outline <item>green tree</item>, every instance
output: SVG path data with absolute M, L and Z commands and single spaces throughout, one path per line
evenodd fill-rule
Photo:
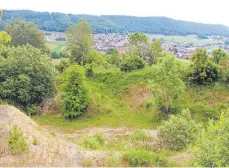
M 55 69 L 51 63 L 50 59 L 47 55 L 42 53 L 41 50 L 35 48 L 30 45 L 24 45 L 17 47 L 12 47 L 8 51 L 7 58 L 2 57 L 0 64 L 0 99 L 9 101 L 16 105 L 18 105 L 24 108 L 28 107 L 32 104 L 37 104 L 41 102 L 45 98 L 52 95 L 54 87 L 55 73 Z
M 158 136 L 160 143 L 161 147 L 163 148 L 163 147 L 169 150 L 181 150 L 185 148 L 189 145 L 194 143 L 196 141 L 200 125 L 195 122 L 191 117 L 190 111 L 188 109 L 182 111 L 181 114 L 175 115 L 171 115 L 169 119 L 161 124 L 158 129 L 159 133 L 158 132 Z
M 169 113 L 171 112 L 173 107 L 174 107 L 181 96 L 185 88 L 185 86 L 181 79 L 180 65 L 173 59 L 171 58 L 166 60 L 162 63 L 157 65 L 154 71 L 153 79 L 150 81 L 151 85 L 151 91 L 153 95 L 153 99 L 155 104 L 159 106 L 164 112 Z
M 74 118 L 79 116 L 83 114 L 87 107 L 89 100 L 88 95 L 88 91 L 85 84 L 85 73 L 83 68 L 78 65 L 72 65 L 72 66 L 66 69 L 61 76 L 60 80 L 62 84 L 61 95 L 61 104 L 65 119 L 66 118 Z
M 220 76 L 219 66 L 209 59 L 207 52 L 205 49 L 198 49 L 195 54 L 193 54 L 191 58 L 191 62 L 192 62 L 190 66 L 189 80 L 193 83 L 196 83 L 202 85 L 210 84 L 211 83 L 218 80 Z
M 6 32 L 5 31 L 1 31 L 0 34 L 0 44 L 4 44 L 9 43 L 12 39 L 10 35 Z
M 84 63 L 85 59 L 85 57 L 88 53 L 90 49 L 90 48 L 93 44 L 92 34 L 92 30 L 89 26 L 86 21 L 82 20 L 81 20 L 75 25 L 71 25 L 70 28 L 66 32 L 68 43 L 68 47 L 71 52 L 71 54 L 70 58 L 71 62 L 74 62 L 82 65 Z
M 221 113 L 219 120 L 215 121 L 214 120 L 210 120 L 206 129 L 202 131 L 202 133 L 198 140 L 196 144 L 195 153 L 195 159 L 194 166 L 209 167 L 227 167 L 229 162 L 229 115 L 228 110 L 225 112 Z
M 227 58 L 228 58 L 228 56 L 227 52 L 222 49 L 218 48 L 220 49 L 215 49 L 212 53 L 213 61 L 214 63 L 219 64 L 221 60 L 223 60 Z
M 108 62 L 111 64 L 117 66 L 115 67 L 119 67 L 121 63 L 122 59 L 120 55 L 119 54 L 117 49 L 112 49 L 111 51 L 110 49 Z
M 136 55 L 132 53 L 127 53 L 124 57 L 124 59 L 122 63 L 121 64 L 121 71 L 127 72 L 131 72 L 131 71 L 139 69 L 143 69 L 145 67 L 145 63 L 143 59 Z
M 149 64 L 151 65 L 156 63 L 157 61 L 157 57 L 160 57 L 162 54 L 163 49 L 161 45 L 160 41 L 154 41 L 153 43 L 148 46 L 146 59 Z
M 128 47 L 128 51 L 138 55 L 139 56 L 144 59 L 145 59 L 146 49 L 148 44 L 148 40 L 147 36 L 143 33 L 133 33 L 128 36 L 128 42 L 129 42 L 127 46 Z
M 22 44 L 27 44 L 27 43 L 35 47 L 40 49 L 45 52 L 50 52 L 45 43 L 45 40 L 44 33 L 37 28 L 34 23 L 30 22 L 28 22 L 18 19 L 20 20 L 13 20 L 8 23 L 5 27 L 5 31 L 12 37 L 11 44 L 15 46 L 24 45 Z

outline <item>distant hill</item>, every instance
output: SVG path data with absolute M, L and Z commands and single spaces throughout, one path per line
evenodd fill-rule
M 170 18 L 162 17 L 142 17 L 126 16 L 104 15 L 100 16 L 86 15 L 79 15 L 67 14 L 52 12 L 54 13 L 44 12 L 37 12 L 26 10 L 6 10 L 3 14 L 3 22 L 4 24 L 11 19 L 20 18 L 30 21 L 34 22 L 40 29 L 48 31 L 57 31 L 62 32 L 66 30 L 71 24 L 75 24 L 79 19 L 83 19 L 87 20 L 90 25 L 93 29 L 94 33 L 117 33 L 138 32 L 142 32 L 152 34 L 177 35 L 184 35 L 195 34 L 201 37 L 212 35 L 221 36 L 229 36 L 229 28 L 223 25 L 213 24 L 204 24 L 185 21 L 175 20 Z

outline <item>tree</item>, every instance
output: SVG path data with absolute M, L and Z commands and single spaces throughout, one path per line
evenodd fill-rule
M 193 83 L 196 83 L 202 85 L 210 84 L 213 82 L 218 80 L 220 76 L 219 66 L 210 60 L 205 49 L 198 49 L 195 54 L 193 54 L 191 58 L 191 62 L 192 62 L 190 66 L 189 80 Z
M 5 30 L 12 38 L 10 45 L 11 44 L 15 46 L 24 45 L 22 44 L 27 44 L 27 43 L 35 47 L 40 49 L 45 52 L 50 52 L 45 43 L 45 40 L 44 33 L 37 28 L 34 23 L 30 22 L 28 22 L 18 19 L 20 20 L 13 20 L 8 23 L 5 27 Z
M 86 55 L 87 55 L 93 43 L 92 34 L 92 30 L 89 26 L 86 21 L 82 20 L 80 20 L 76 25 L 72 25 L 66 32 L 68 43 L 68 47 L 71 52 L 71 54 L 70 58 L 71 62 L 74 62 L 82 65 L 85 60 L 84 60 Z
M 136 55 L 132 53 L 127 53 L 124 58 L 123 62 L 121 64 L 121 71 L 127 72 L 131 72 L 131 71 L 139 69 L 143 69 L 145 67 L 145 63 L 143 59 Z
M 223 60 L 227 58 L 228 58 L 228 56 L 227 52 L 222 49 L 218 48 L 220 49 L 215 49 L 212 53 L 213 61 L 214 63 L 219 64 L 221 60 Z
M 61 83 L 61 104 L 65 119 L 66 118 L 74 118 L 79 116 L 83 114 L 87 107 L 89 100 L 88 95 L 88 91 L 85 84 L 85 73 L 83 68 L 78 65 L 72 65 L 72 66 L 66 69 L 63 73 L 60 79 Z
M 157 57 L 160 57 L 163 50 L 163 49 L 160 42 L 158 41 L 154 41 L 153 43 L 148 46 L 147 54 L 146 58 L 147 62 L 151 65 L 156 63 L 157 59 Z
M 5 31 L 1 31 L 0 34 L 0 44 L 4 44 L 9 43 L 12 39 L 10 35 L 6 32 Z
M 195 122 L 191 117 L 190 111 L 187 109 L 181 112 L 181 114 L 175 115 L 171 115 L 169 119 L 170 120 L 164 121 L 158 129 L 159 133 L 158 134 L 159 141 L 161 146 L 169 150 L 181 150 L 185 148 L 189 145 L 193 143 L 194 143 L 197 138 L 197 134 L 200 127 L 200 125 Z
M 146 49 L 148 44 L 148 40 L 147 36 L 143 33 L 132 33 L 134 34 L 130 34 L 128 38 L 129 43 L 128 44 L 128 51 L 131 52 L 132 52 L 144 59 L 145 59 Z
M 172 109 L 181 96 L 185 88 L 185 86 L 181 79 L 181 73 L 179 69 L 180 67 L 178 63 L 173 59 L 169 58 L 162 63 L 157 65 L 154 71 L 153 79 L 150 81 L 151 85 L 151 91 L 153 95 L 153 99 L 155 104 L 159 106 L 164 112 L 169 113 L 173 110 Z
M 195 151 L 194 149 L 195 155 L 195 159 L 194 166 L 209 167 L 227 167 L 229 162 L 229 152 L 228 154 L 229 148 L 229 115 L 228 111 L 224 111 L 226 112 L 222 112 L 219 118 L 219 120 L 215 121 L 214 120 L 210 120 L 206 129 L 203 130 L 201 136 L 199 136 L 198 141 L 197 140 Z
M 117 49 L 110 49 L 109 52 L 109 60 L 108 58 L 109 63 L 115 65 L 117 67 L 119 67 L 121 63 L 122 60 L 120 55 L 119 54 Z
M 50 59 L 47 55 L 42 53 L 41 50 L 35 48 L 30 45 L 25 45 L 17 47 L 13 47 L 8 50 L 7 58 L 2 59 L 0 63 L 0 99 L 10 101 L 8 102 L 22 107 L 26 109 L 31 105 L 40 103 L 43 99 L 53 94 L 55 75 L 55 69 L 51 63 Z

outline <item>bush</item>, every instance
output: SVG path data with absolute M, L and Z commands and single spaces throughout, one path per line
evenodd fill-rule
M 88 78 L 93 77 L 94 72 L 92 66 L 92 64 L 87 64 L 85 68 L 86 70 L 86 77 L 90 77 Z
M 210 84 L 213 82 L 218 80 L 220 76 L 219 66 L 216 64 L 211 60 L 209 58 L 207 54 L 207 51 L 202 49 L 198 49 L 196 53 L 191 57 L 192 64 L 190 65 L 190 69 L 189 80 L 193 83 L 204 85 Z
M 52 51 L 52 57 L 53 59 L 57 59 L 61 58 L 60 54 L 58 52 L 54 51 L 53 53 Z
M 23 138 L 23 133 L 19 127 L 15 125 L 10 131 L 9 135 L 9 139 L 8 141 L 11 148 L 12 154 L 16 155 L 17 154 L 21 154 L 27 151 L 28 149 L 28 144 L 26 142 L 24 136 Z
M 60 72 L 62 72 L 67 68 L 70 66 L 69 60 L 67 59 L 61 59 L 60 64 L 58 65 L 56 65 L 56 69 Z
M 60 78 L 61 86 L 61 103 L 62 109 L 66 118 L 74 118 L 79 116 L 84 113 L 87 107 L 89 101 L 88 92 L 87 88 L 85 84 L 85 73 L 83 67 L 82 67 L 78 65 L 72 65 L 72 66 L 66 69 L 63 73 Z
M 132 135 L 129 136 L 131 137 L 129 137 L 131 141 L 140 141 L 149 140 L 151 138 L 150 135 L 143 130 L 139 130 L 135 131 Z
M 165 60 L 160 64 L 157 65 L 153 71 L 154 75 L 152 76 L 152 80 L 150 80 L 150 86 L 151 92 L 153 96 L 153 103 L 160 108 L 163 112 L 168 113 L 166 114 L 171 113 L 178 103 L 177 103 L 181 98 L 185 89 L 185 85 L 181 78 L 180 66 L 179 65 L 174 59 L 170 58 L 170 59 Z
M 41 50 L 35 48 L 30 45 L 26 45 L 18 47 L 12 48 L 7 55 L 7 59 L 1 59 L 0 66 L 0 99 L 7 100 L 13 104 L 21 106 L 25 109 L 32 104 L 36 104 L 40 103 L 43 99 L 53 95 L 54 84 L 56 72 L 54 67 L 51 63 L 51 59 L 45 54 L 43 54 Z
M 229 115 L 228 110 L 225 112 L 221 113 L 220 117 L 218 121 L 210 120 L 208 124 L 207 129 L 203 130 L 201 135 L 198 139 L 195 150 L 195 157 L 194 166 L 209 167 L 227 167 L 229 162 L 229 152 L 228 154 L 229 148 Z
M 66 50 L 60 52 L 60 57 L 65 58 L 70 58 L 70 53 Z
M 95 150 L 99 149 L 104 146 L 105 142 L 105 140 L 103 134 L 99 133 L 94 134 L 96 135 L 84 137 L 83 142 L 83 146 L 88 149 Z
M 167 166 L 168 164 L 168 163 L 164 156 L 160 156 L 162 155 L 149 151 L 145 150 L 132 150 L 134 151 L 125 152 L 123 156 L 124 160 L 128 162 L 129 166 L 137 167 L 142 166 L 151 166 L 160 167 Z
M 139 69 L 143 69 L 145 67 L 145 63 L 143 59 L 136 55 L 130 54 L 128 55 L 126 55 L 123 62 L 121 64 L 121 71 L 127 72 L 131 72 L 131 71 Z
M 158 137 L 160 142 L 161 146 L 169 150 L 181 150 L 183 149 L 194 142 L 195 142 L 196 138 L 197 138 L 199 126 L 195 121 L 191 119 L 190 111 L 188 110 L 183 110 L 181 113 L 176 116 L 174 115 L 170 116 L 169 120 L 164 122 L 158 129 L 159 131 Z

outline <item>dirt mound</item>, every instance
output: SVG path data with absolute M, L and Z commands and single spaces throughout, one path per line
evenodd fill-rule
M 82 155 L 79 148 L 75 145 L 60 138 L 53 134 L 48 131 L 41 128 L 33 121 L 27 116 L 14 107 L 6 105 L 0 105 L 0 165 L 3 166 L 79 166 L 82 159 Z M 28 144 L 28 151 L 22 154 L 14 155 L 12 153 L 11 148 L 9 145 L 9 131 L 15 126 L 20 127 L 22 131 L 27 144 Z M 36 143 L 33 141 L 36 140 Z

